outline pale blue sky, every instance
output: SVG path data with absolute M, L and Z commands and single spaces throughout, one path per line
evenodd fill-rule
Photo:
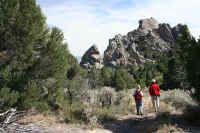
M 72 54 L 76 56 L 82 56 L 86 50 L 94 44 L 96 44 L 102 55 L 108 44 L 108 40 L 118 33 L 124 35 L 128 32 L 138 27 L 138 23 L 139 19 L 153 17 L 160 22 L 165 22 L 170 24 L 173 26 L 179 23 L 187 24 L 190 29 L 192 34 L 197 38 L 200 33 L 200 18 L 197 16 L 200 11 L 200 0 L 37 0 L 37 2 L 41 7 L 44 13 L 47 18 L 47 23 L 51 26 L 57 26 L 63 31 L 65 35 L 65 39 Z

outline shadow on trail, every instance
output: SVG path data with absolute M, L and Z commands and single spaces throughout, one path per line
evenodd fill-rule
M 153 116 L 147 114 L 140 118 L 137 118 L 139 117 L 133 115 L 133 116 L 134 117 L 121 120 L 118 120 L 111 123 L 104 124 L 104 129 L 110 130 L 111 132 L 116 133 L 150 133 L 155 132 L 159 129 L 161 128 L 165 128 L 164 130 L 167 132 L 177 132 L 177 130 L 181 132 L 187 132 L 196 133 L 200 132 L 200 117 L 199 113 L 200 111 L 200 107 L 198 106 L 192 107 L 194 106 L 189 106 L 183 111 L 184 112 L 179 114 L 177 113 L 173 114 L 169 112 L 160 112 Z M 173 128 L 167 128 L 170 127 L 175 127 L 175 129 Z M 196 120 L 195 118 L 196 116 Z

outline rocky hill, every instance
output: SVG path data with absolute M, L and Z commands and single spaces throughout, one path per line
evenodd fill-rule
M 119 34 L 117 35 L 113 38 L 109 40 L 109 44 L 107 48 L 104 53 L 104 59 L 103 59 L 105 64 L 113 66 L 121 66 L 134 65 L 139 66 L 147 62 L 154 62 L 155 59 L 160 56 L 168 54 L 175 44 L 177 37 L 181 35 L 183 29 L 183 25 L 180 24 L 174 27 L 172 27 L 168 24 L 164 23 L 160 24 L 153 18 L 146 18 L 148 19 L 143 19 L 139 21 L 139 26 L 137 29 L 130 32 L 127 35 L 123 36 Z
M 95 45 L 94 45 L 90 48 L 89 48 L 83 56 L 81 60 L 80 65 L 85 68 L 89 68 L 88 69 L 94 66 L 98 69 L 101 69 L 103 66 L 103 61 L 101 57 L 100 53 L 97 46 Z
M 168 56 L 172 48 L 174 47 L 178 37 L 182 34 L 184 29 L 184 25 L 180 24 L 174 27 L 172 27 L 168 24 L 164 23 L 159 23 L 158 21 L 151 17 L 146 19 L 139 20 L 139 24 L 138 28 L 134 30 L 127 33 L 127 35 L 122 36 L 124 35 L 119 34 L 114 37 L 115 38 L 109 39 L 109 44 L 107 48 L 104 52 L 104 56 L 102 61 L 98 48 L 94 45 L 89 49 L 86 52 L 82 58 L 81 62 L 80 64 L 85 68 L 90 68 L 91 66 L 95 66 L 98 68 L 102 68 L 103 64 L 111 66 L 133 66 L 138 67 L 143 66 L 145 62 L 146 63 L 150 62 L 152 63 L 156 61 L 159 57 L 164 56 Z

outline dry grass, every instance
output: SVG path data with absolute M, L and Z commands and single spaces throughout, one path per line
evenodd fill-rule
M 34 115 L 26 116 L 20 120 L 19 119 L 18 123 L 26 125 L 33 123 L 35 123 L 46 126 L 50 126 L 55 124 L 58 123 L 59 119 L 58 121 L 58 118 L 52 115 L 37 114 Z
M 155 132 L 157 133 L 183 133 L 184 131 L 182 129 L 170 124 L 164 124 L 157 129 L 159 130 Z
M 190 93 L 186 91 L 178 89 L 174 89 L 174 90 L 165 91 L 161 91 L 161 101 L 162 101 L 176 108 L 177 109 L 182 109 L 188 106 L 189 105 L 194 106 L 198 105 L 193 99 L 190 95 Z

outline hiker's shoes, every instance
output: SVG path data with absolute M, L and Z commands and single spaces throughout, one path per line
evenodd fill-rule
M 139 115 L 143 116 L 143 113 L 137 113 L 137 115 Z

